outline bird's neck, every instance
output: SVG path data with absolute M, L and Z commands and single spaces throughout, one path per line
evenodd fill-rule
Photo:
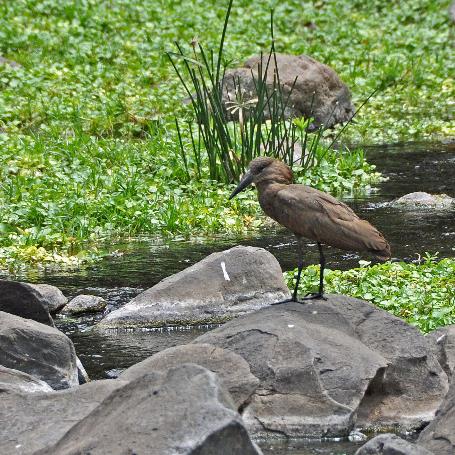
M 274 181 L 265 180 L 260 182 L 256 183 L 258 194 L 258 199 L 261 207 L 266 214 L 274 218 L 273 214 L 273 210 L 275 195 L 281 190 L 289 184 L 287 183 L 282 183 Z
M 255 185 L 260 195 L 261 194 L 268 193 L 278 191 L 284 187 L 292 183 L 292 180 L 284 176 L 278 175 L 272 175 L 268 176 L 265 176 L 262 178 L 255 181 Z

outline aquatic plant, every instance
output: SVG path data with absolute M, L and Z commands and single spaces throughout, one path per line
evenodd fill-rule
M 325 280 L 325 289 L 327 293 L 338 293 L 366 300 L 418 327 L 422 332 L 429 332 L 441 326 L 455 324 L 455 259 L 447 258 L 438 261 L 436 256 L 427 253 L 421 263 L 390 262 L 372 265 L 366 261 L 361 261 L 361 267 L 345 271 L 326 269 Z M 311 292 L 318 287 L 319 266 L 310 266 L 303 270 L 299 289 L 302 294 Z M 290 288 L 294 288 L 294 270 L 284 274 Z

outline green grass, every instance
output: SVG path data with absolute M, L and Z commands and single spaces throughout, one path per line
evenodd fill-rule
M 173 40 L 188 44 L 195 36 L 207 49 L 218 45 L 227 2 L 132 0 L 17 0 L 0 3 L 0 54 L 23 65 L 19 69 L 0 64 L 0 259 L 5 267 L 16 261 L 67 261 L 67 255 L 92 256 L 98 241 L 116 236 L 165 235 L 189 236 L 255 228 L 260 221 L 258 205 L 252 192 L 232 204 L 225 202 L 230 189 L 206 180 L 187 179 L 178 150 L 178 142 L 173 119 L 188 112 L 181 102 L 185 94 L 164 53 L 173 49 Z M 276 51 L 308 54 L 332 66 L 351 88 L 357 105 L 382 81 L 407 73 L 401 85 L 379 94 L 358 115 L 356 125 L 349 126 L 346 141 L 368 143 L 454 135 L 450 101 L 453 97 L 453 75 L 454 59 L 449 37 L 450 27 L 447 11 L 449 1 L 411 0 L 396 5 L 385 1 L 328 1 L 298 2 L 294 0 L 275 3 Z M 269 5 L 235 0 L 225 45 L 226 57 L 233 66 L 269 47 Z M 379 178 L 356 151 L 339 159 L 332 153 L 306 181 L 337 194 L 368 186 Z
M 364 299 L 418 327 L 423 332 L 429 332 L 441 326 L 455 324 L 455 259 L 449 258 L 436 262 L 435 258 L 427 257 L 423 264 L 392 263 L 388 262 L 371 266 L 364 262 L 364 266 L 346 271 L 334 270 L 326 270 L 325 277 L 325 292 L 342 294 Z M 319 266 L 310 266 L 303 271 L 298 293 L 304 294 L 312 292 L 317 288 L 319 281 Z M 284 273 L 290 289 L 294 287 L 294 277 L 296 270 Z
M 0 210 L 2 218 L 0 225 L 0 262 L 10 266 L 17 262 L 68 262 L 66 256 L 79 254 L 68 263 L 90 258 L 98 241 L 118 236 L 133 237 L 141 234 L 189 237 L 229 231 L 240 232 L 257 228 L 261 225 L 260 210 L 255 191 L 246 192 L 233 202 L 228 202 L 228 196 L 233 187 L 206 180 L 194 180 L 188 181 L 177 156 L 172 154 L 171 149 L 177 145 L 162 139 L 168 135 L 164 131 L 159 139 L 126 144 L 123 140 L 95 140 L 89 136 L 79 135 L 75 138 L 61 139 L 51 147 L 39 137 L 25 137 L 20 139 L 20 147 L 8 147 L 12 141 L 0 141 L 0 148 L 6 163 L 0 170 Z M 334 193 L 364 191 L 380 178 L 371 165 L 367 164 L 361 151 L 344 152 L 345 159 L 340 159 L 340 153 L 327 153 L 313 174 L 297 179 Z
M 194 36 L 207 48 L 218 45 L 227 2 L 135 0 L 88 1 L 64 0 L 17 0 L 0 4 L 0 54 L 24 65 L 24 69 L 12 70 L 2 66 L 0 76 L 0 103 L 2 128 L 11 133 L 45 132 L 57 127 L 62 134 L 70 134 L 79 127 L 97 137 L 139 137 L 149 131 L 158 118 L 181 109 L 180 102 L 183 92 L 164 52 L 173 49 L 173 40 L 188 44 Z M 352 137 L 365 142 L 420 138 L 430 135 L 453 134 L 452 112 L 454 60 L 448 13 L 449 1 L 409 0 L 398 4 L 377 0 L 366 2 L 353 0 L 300 2 L 288 0 L 275 4 L 275 30 L 277 51 L 308 54 L 334 68 L 351 88 L 357 103 L 375 88 L 380 80 L 408 72 L 403 84 L 377 96 L 357 119 L 359 123 L 352 131 Z M 234 3 L 225 46 L 226 57 L 235 65 L 252 55 L 269 48 L 269 4 L 258 4 L 242 0 Z M 315 29 L 307 26 L 315 23 Z

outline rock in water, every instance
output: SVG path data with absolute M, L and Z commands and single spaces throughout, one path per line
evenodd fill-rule
M 0 365 L 27 373 L 47 383 L 54 389 L 62 389 L 79 385 L 76 355 L 73 344 L 67 336 L 55 328 L 37 322 L 30 319 L 24 319 L 8 313 L 0 312 Z
M 274 78 L 277 69 L 279 76 L 282 94 L 284 98 L 283 103 L 287 101 L 286 118 L 299 117 L 314 118 L 314 127 L 322 125 L 329 127 L 349 121 L 354 114 L 355 109 L 351 101 L 351 95 L 348 88 L 333 69 L 306 55 L 298 55 L 276 54 L 276 66 L 273 57 L 269 64 L 266 79 L 266 84 L 270 93 L 274 86 Z M 236 91 L 241 91 L 243 102 L 257 98 L 256 86 L 259 79 L 258 64 L 262 63 L 262 74 L 267 66 L 268 55 L 263 55 L 261 63 L 261 56 L 252 57 L 245 62 L 243 67 L 226 71 L 223 81 L 222 99 L 229 115 L 231 107 L 236 107 Z M 238 120 L 238 109 L 229 116 L 233 119 Z M 269 118 L 270 114 L 266 109 L 265 113 Z M 248 115 L 247 109 L 244 115 Z
M 67 314 L 76 315 L 84 313 L 95 312 L 103 311 L 107 306 L 107 302 L 102 297 L 91 295 L 78 295 L 69 302 L 63 309 L 61 314 Z
M 455 199 L 445 194 L 438 194 L 434 195 L 424 192 L 414 192 L 405 195 L 391 202 L 390 205 L 400 207 L 405 207 L 411 209 L 449 209 L 455 206 Z
M 78 453 L 89 453 L 93 455 L 114 455 L 135 454 L 162 455 L 172 454 L 187 455 L 257 455 L 262 453 L 251 440 L 229 394 L 221 385 L 216 375 L 202 367 L 192 364 L 185 364 L 165 371 L 157 371 L 137 378 L 112 393 L 90 414 L 74 426 L 54 445 L 36 453 L 41 454 L 66 455 Z
M 190 267 L 163 280 L 153 287 L 140 294 L 121 308 L 110 313 L 98 324 L 97 328 L 159 327 L 169 325 L 192 325 L 223 322 L 236 316 L 250 312 L 273 303 L 290 297 L 290 293 L 284 281 L 280 265 L 272 254 L 261 248 L 239 246 L 222 252 L 214 253 Z
M 59 311 L 67 304 L 68 300 L 63 294 L 61 290 L 54 286 L 47 284 L 30 284 L 28 285 L 37 290 L 42 296 L 45 300 L 47 304 L 50 313 L 53 314 L 57 313 Z
M 45 324 L 52 326 L 54 325 L 53 321 L 49 313 L 49 303 L 46 295 L 32 285 L 26 283 L 4 280 L 0 280 L 0 310 L 9 313 Z
M 369 441 L 356 452 L 355 455 L 436 455 L 426 449 L 416 444 L 404 440 L 393 434 L 387 433 L 375 437 Z
M 244 403 L 242 416 L 249 431 L 258 436 L 312 437 L 347 436 L 354 426 L 370 429 L 394 426 L 410 430 L 420 427 L 431 420 L 448 388 L 447 376 L 439 364 L 432 344 L 415 328 L 396 317 L 365 302 L 348 297 L 331 295 L 326 302 L 315 301 L 310 304 L 288 303 L 267 308 L 234 320 L 197 338 L 193 343 L 206 343 L 216 345 L 237 353 L 247 361 L 251 371 L 261 382 L 249 400 Z
M 130 381 L 147 373 L 159 370 L 166 370 L 172 367 L 178 366 L 184 363 L 193 363 L 201 366 L 217 374 L 222 381 L 224 386 L 230 393 L 236 405 L 237 409 L 248 400 L 259 384 L 259 380 L 255 376 L 251 374 L 248 363 L 238 354 L 216 346 L 204 344 L 189 344 L 166 349 L 134 365 L 127 369 L 120 375 L 120 379 Z
M 417 442 L 421 445 L 430 450 L 436 455 L 451 455 L 455 454 L 455 380 L 453 379 L 448 393 L 444 399 L 436 415 L 436 417 L 420 434 Z

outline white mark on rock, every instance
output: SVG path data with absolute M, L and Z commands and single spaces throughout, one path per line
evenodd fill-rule
M 319 312 L 315 310 L 311 312 L 313 313 L 311 314 L 316 314 Z
M 223 272 L 224 278 L 226 281 L 230 281 L 230 278 L 226 270 L 226 265 L 224 261 L 221 262 L 221 267 Z
M 292 328 L 295 326 L 292 324 L 288 324 L 288 328 Z
M 444 334 L 438 338 L 436 342 L 438 343 L 436 344 L 440 344 L 443 339 L 444 341 L 444 339 L 446 336 L 446 334 Z

